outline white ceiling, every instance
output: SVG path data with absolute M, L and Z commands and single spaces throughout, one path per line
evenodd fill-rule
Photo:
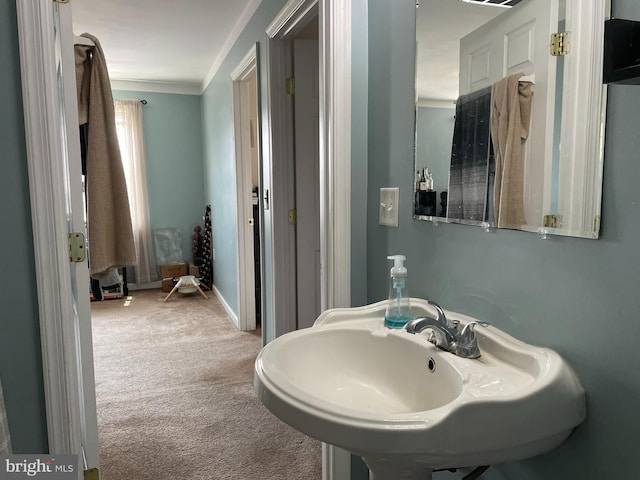
M 202 92 L 259 5 L 262 0 L 76 0 L 71 2 L 74 33 L 78 35 L 86 32 L 98 37 L 106 57 L 110 76 L 115 88 L 135 90 L 174 92 L 198 94 Z M 463 36 L 505 10 L 470 4 L 454 0 L 420 0 L 420 6 L 417 10 L 417 91 L 419 99 L 451 101 L 458 97 L 458 41 Z
M 86 32 L 95 36 L 100 42 L 106 58 L 110 77 L 113 83 L 132 89 L 141 89 L 151 91 L 181 91 L 185 93 L 200 93 L 207 84 L 262 0 L 77 0 L 71 2 L 74 32 L 77 36 Z M 128 84 L 121 84 L 122 80 L 133 82 Z

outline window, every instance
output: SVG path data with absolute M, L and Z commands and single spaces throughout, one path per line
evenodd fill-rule
M 137 262 L 135 266 L 134 277 L 136 284 L 150 283 L 158 279 L 157 274 L 150 227 L 146 176 L 142 105 L 140 100 L 128 100 L 116 99 L 114 102 L 117 133 L 122 157 L 122 161 L 127 185 Z

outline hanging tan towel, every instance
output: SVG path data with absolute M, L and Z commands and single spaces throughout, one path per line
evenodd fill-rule
M 496 166 L 494 196 L 494 210 L 497 227 L 519 229 L 524 223 L 523 187 L 524 173 L 523 143 L 527 139 L 529 132 L 533 90 L 531 82 L 519 82 L 524 73 L 518 73 L 509 76 L 495 83 L 492 88 L 491 131 Z
M 127 190 L 117 135 L 112 93 L 105 58 L 98 39 L 88 33 L 81 35 L 94 41 L 95 47 L 75 45 L 75 59 L 78 94 L 78 105 L 80 125 L 88 122 L 87 163 L 88 232 L 89 240 L 89 264 L 92 275 L 107 272 L 111 269 L 136 264 L 136 258 Z

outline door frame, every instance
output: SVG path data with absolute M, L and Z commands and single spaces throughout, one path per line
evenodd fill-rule
M 289 224 L 288 213 L 293 206 L 291 170 L 292 160 L 290 119 L 287 113 L 284 87 L 287 75 L 287 43 L 317 9 L 319 22 L 320 74 L 319 82 L 320 164 L 321 304 L 321 309 L 351 306 L 351 233 L 350 229 L 351 149 L 351 0 L 289 0 L 267 29 L 267 99 L 265 107 L 267 123 L 264 127 L 269 142 L 264 154 L 265 167 L 270 171 L 272 204 L 268 212 L 272 226 L 271 254 L 273 261 L 271 276 L 273 290 L 268 341 L 296 328 L 295 313 L 295 272 L 289 257 L 295 246 L 295 233 Z
M 295 271 L 291 274 L 290 254 L 295 246 L 295 234 L 288 221 L 288 210 L 292 208 L 291 171 L 292 159 L 290 119 L 287 115 L 285 85 L 287 74 L 287 43 L 317 10 L 319 25 L 319 121 L 320 215 L 321 309 L 351 306 L 351 45 L 352 19 L 351 0 L 289 0 L 267 29 L 267 91 L 265 131 L 268 145 L 264 153 L 264 168 L 268 169 L 272 192 L 272 203 L 269 212 L 272 230 L 271 252 L 273 264 L 270 277 L 273 289 L 270 315 L 267 317 L 268 341 L 296 328 L 295 307 Z M 345 450 L 323 443 L 322 448 L 323 480 L 337 480 L 350 477 L 350 454 Z
M 251 225 L 248 219 L 253 217 L 251 198 L 248 194 L 251 190 L 251 169 L 247 167 L 243 141 L 243 120 L 246 120 L 246 109 L 243 100 L 247 98 L 243 92 L 244 84 L 251 75 L 255 74 L 257 79 L 257 85 L 259 89 L 258 44 L 255 43 L 231 74 L 233 93 L 233 110 L 235 155 L 236 193 L 236 220 L 238 253 L 237 260 L 238 282 L 238 313 L 236 326 L 240 331 L 256 330 L 255 274 L 253 234 L 254 236 L 255 220 Z M 255 140 L 260 158 L 260 143 L 258 138 L 256 125 L 256 131 Z M 258 96 L 256 91 L 256 101 Z
M 80 467 L 98 467 L 97 446 L 97 420 L 95 410 L 95 390 L 91 399 L 84 388 L 94 385 L 93 370 L 82 372 L 80 344 L 82 326 L 76 322 L 71 283 L 73 265 L 69 263 L 67 200 L 65 186 L 67 178 L 67 156 L 70 138 L 63 138 L 60 132 L 65 132 L 63 108 L 77 100 L 63 98 L 57 88 L 53 18 L 57 7 L 68 8 L 48 0 L 17 0 L 17 12 L 25 133 L 34 244 L 37 293 L 40 325 L 46 417 L 49 449 L 52 454 L 80 454 Z M 82 437 L 95 435 L 95 452 L 86 452 L 83 459 Z M 61 36 L 70 31 L 68 24 L 61 26 Z M 73 122 L 74 109 L 66 117 L 67 122 Z M 88 280 L 86 284 L 88 301 Z M 77 105 L 75 112 L 77 124 Z M 85 261 L 82 265 L 88 269 Z
M 580 231 L 582 236 L 598 239 L 601 209 L 602 187 L 602 164 L 604 160 L 604 142 L 607 96 L 608 87 L 600 81 L 604 55 L 604 22 L 611 17 L 611 2 L 607 0 L 599 0 L 589 2 L 571 2 L 567 7 L 566 17 L 567 23 L 566 30 L 570 31 L 572 43 L 580 47 L 573 49 L 569 55 L 565 56 L 562 103 L 561 145 L 559 178 L 561 183 L 559 187 L 560 195 L 558 201 L 559 213 L 580 211 L 579 215 L 563 219 L 563 228 L 572 231 Z M 598 162 L 586 161 L 593 158 L 599 158 Z M 598 132 L 598 136 L 591 133 Z

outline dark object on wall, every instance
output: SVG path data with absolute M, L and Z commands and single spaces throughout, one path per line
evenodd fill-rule
M 444 191 L 440 193 L 440 205 L 441 209 L 439 215 L 441 217 L 446 218 L 447 214 L 447 207 L 448 195 L 447 191 Z
M 202 240 L 202 264 L 199 269 L 201 277 L 201 282 L 211 289 L 212 285 L 212 237 L 211 214 L 211 205 L 206 205 L 204 219 L 204 234 Z
M 605 22 L 604 45 L 604 52 L 603 83 L 607 84 L 611 83 L 628 84 L 632 84 L 636 85 L 640 84 L 640 22 L 636 21 L 620 19 L 610 19 Z
M 415 215 L 436 216 L 437 212 L 437 195 L 435 191 L 418 190 L 416 192 L 415 211 Z

